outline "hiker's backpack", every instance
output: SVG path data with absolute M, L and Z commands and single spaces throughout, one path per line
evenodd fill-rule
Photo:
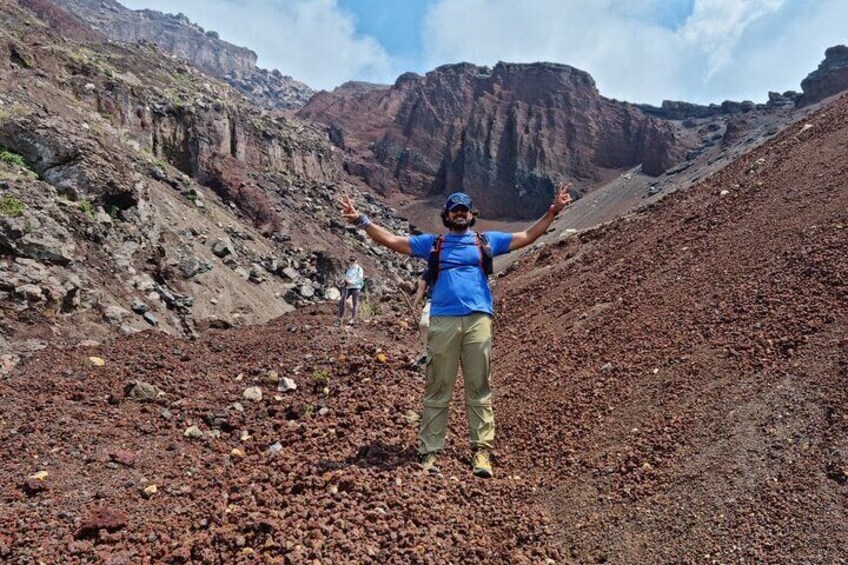
M 487 277 L 493 273 L 493 251 L 484 233 L 475 232 L 475 242 L 480 254 L 480 259 L 479 266 Z M 445 235 L 439 235 L 434 241 L 428 257 L 428 267 L 430 274 L 430 287 L 434 286 L 438 278 L 441 267 L 440 264 L 440 257 Z M 449 269 L 454 267 L 446 267 Z

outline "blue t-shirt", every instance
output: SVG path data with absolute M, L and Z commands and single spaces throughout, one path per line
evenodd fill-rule
M 493 302 L 487 279 L 480 265 L 480 252 L 477 246 L 475 233 L 470 231 L 464 234 L 445 233 L 440 254 L 440 267 L 437 280 L 432 290 L 431 305 L 431 316 L 463 316 L 478 312 L 493 314 Z M 410 237 L 410 244 L 414 257 L 427 259 L 435 241 L 438 236 L 434 234 L 423 234 Z M 512 240 L 512 234 L 500 232 L 484 232 L 495 256 L 507 253 Z

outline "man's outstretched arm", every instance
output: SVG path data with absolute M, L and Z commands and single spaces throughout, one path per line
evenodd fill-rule
M 370 221 L 367 217 L 357 211 L 352 201 L 348 195 L 345 195 L 341 202 L 342 216 L 350 223 L 356 225 L 365 231 L 373 241 L 389 249 L 412 256 L 412 249 L 408 237 L 398 236 L 379 226 Z
M 531 244 L 545 233 L 558 214 L 567 205 L 571 202 L 571 197 L 567 190 L 571 187 L 571 183 L 564 183 L 559 185 L 554 201 L 549 210 L 544 216 L 539 219 L 525 231 L 513 233 L 511 242 L 509 247 L 509 251 L 519 249 Z

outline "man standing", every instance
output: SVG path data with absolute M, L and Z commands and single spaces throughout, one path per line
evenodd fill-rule
M 553 202 L 545 215 L 524 231 L 515 233 L 489 232 L 479 234 L 469 229 L 475 225 L 477 213 L 469 196 L 458 191 L 447 198 L 441 217 L 449 232 L 443 235 L 425 234 L 409 237 L 398 236 L 373 223 L 367 216 L 359 213 L 347 195 L 341 203 L 343 217 L 365 231 L 375 242 L 395 251 L 427 260 L 433 287 L 430 312 L 429 343 L 430 360 L 427 367 L 424 397 L 418 444 L 419 464 L 426 471 L 434 474 L 439 472 L 436 462 L 438 454 L 443 448 L 449 414 L 448 409 L 459 365 L 463 371 L 467 417 L 473 454 L 472 469 L 475 476 L 486 478 L 493 476 L 490 454 L 493 447 L 495 433 L 490 374 L 491 335 L 493 303 L 487 277 L 490 272 L 493 257 L 530 245 L 544 234 L 557 215 L 570 202 L 569 183 L 559 186 Z
M 364 272 L 361 266 L 357 262 L 355 257 L 351 256 L 349 259 L 349 265 L 346 271 L 343 285 L 344 287 L 339 303 L 338 321 L 339 325 L 343 325 L 346 306 L 346 301 L 349 295 L 352 300 L 352 305 L 350 318 L 348 324 L 352 325 L 354 324 L 360 296 L 360 292 L 364 284 Z
M 412 306 L 414 312 L 423 299 L 424 305 L 418 323 L 419 332 L 423 347 L 421 357 L 414 363 L 413 368 L 417 369 L 425 365 L 429 361 L 428 344 L 428 336 L 429 330 L 432 286 L 430 278 L 429 266 L 421 274 L 417 280 L 417 287 Z

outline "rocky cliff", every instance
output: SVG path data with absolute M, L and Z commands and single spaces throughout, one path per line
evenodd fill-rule
M 114 330 L 130 333 L 153 326 L 187 336 L 204 327 L 262 322 L 298 306 L 338 296 L 335 288 L 347 254 L 359 255 L 374 281 L 375 298 L 412 269 L 409 263 L 374 249 L 360 233 L 340 223 L 334 203 L 342 174 L 341 161 L 323 133 L 304 123 L 268 115 L 225 84 L 206 77 L 191 66 L 166 56 L 153 44 L 138 46 L 90 41 L 93 33 L 77 31 L 87 42 L 70 41 L 61 24 L 69 20 L 56 10 L 40 10 L 45 22 L 16 2 L 0 0 L 0 327 L 0 354 L 9 349 L 21 353 L 44 346 L 47 340 L 106 336 Z M 363 195 L 354 187 L 347 188 L 362 208 L 396 231 L 409 228 L 371 195 Z
M 787 91 L 783 93 L 773 92 L 768 92 L 768 101 L 764 104 L 757 104 L 749 100 L 739 102 L 727 100 L 719 104 L 702 105 L 680 101 L 664 100 L 660 107 L 644 104 L 636 105 L 647 114 L 670 120 L 705 119 L 721 116 L 730 116 L 749 113 L 755 110 L 769 110 L 790 107 L 794 106 L 801 95 L 794 91 Z
M 131 43 L 150 41 L 169 53 L 190 62 L 205 73 L 224 80 L 260 105 L 270 108 L 290 109 L 302 107 L 314 93 L 308 86 L 275 70 L 268 70 L 256 67 L 257 57 L 255 52 L 243 47 L 236 46 L 220 39 L 216 31 L 207 31 L 192 22 L 182 14 L 172 15 L 150 10 L 130 10 L 113 0 L 56 0 L 57 3 L 107 37 L 112 40 Z
M 801 83 L 803 95 L 798 104 L 804 106 L 820 101 L 848 89 L 848 46 L 839 45 L 828 48 L 825 53 L 825 57 L 816 70 L 810 73 Z
M 586 190 L 604 179 L 605 170 L 641 165 L 648 174 L 660 174 L 677 159 L 673 129 L 664 122 L 648 117 L 635 106 L 602 98 L 589 74 L 569 66 L 549 63 L 525 64 L 498 63 L 493 69 L 464 64 L 442 66 L 424 76 L 404 74 L 390 87 L 354 83 L 318 95 L 298 114 L 326 125 L 334 142 L 345 150 L 347 171 L 363 178 L 372 187 L 384 193 L 398 190 L 415 194 L 440 194 L 461 187 L 479 200 L 481 211 L 488 216 L 537 217 L 550 201 L 555 184 L 568 179 Z

